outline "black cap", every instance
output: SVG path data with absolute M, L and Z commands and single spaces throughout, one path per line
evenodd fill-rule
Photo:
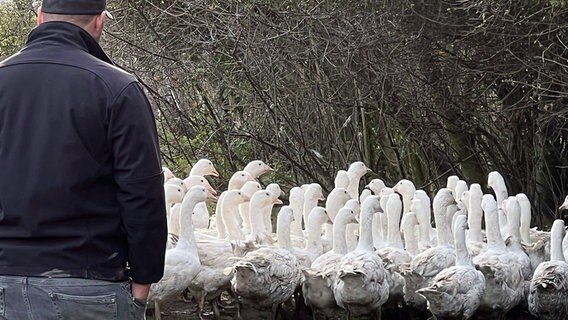
M 54 14 L 84 15 L 94 15 L 99 14 L 105 12 L 108 18 L 113 18 L 111 14 L 106 10 L 106 0 L 43 0 L 41 8 L 42 12 Z

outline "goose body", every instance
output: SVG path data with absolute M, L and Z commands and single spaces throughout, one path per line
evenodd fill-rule
M 379 200 L 377 196 L 369 196 L 362 205 L 360 224 L 360 234 L 359 243 L 355 251 L 349 253 L 341 258 L 333 288 L 334 295 L 337 305 L 346 310 L 348 317 L 368 314 L 372 314 L 380 316 L 381 306 L 387 301 L 389 293 L 388 274 L 383 265 L 383 261 L 373 252 L 373 242 L 371 229 L 373 216 L 379 209 Z
M 467 226 L 467 221 L 465 215 L 457 215 L 454 228 L 454 237 L 456 253 L 456 265 L 443 270 L 435 276 L 430 286 L 418 290 L 418 293 L 424 296 L 428 302 L 428 307 L 434 316 L 441 319 L 467 319 L 471 318 L 479 306 L 485 291 L 485 279 L 483 275 L 480 271 L 476 270 L 472 262 L 466 246 L 466 237 L 465 233 Z
M 477 269 L 483 273 L 486 283 L 486 289 L 479 307 L 478 311 L 493 318 L 498 318 L 503 316 L 520 302 L 524 293 L 524 281 L 522 269 L 515 254 L 509 252 L 506 248 L 502 237 L 500 233 L 499 219 L 497 203 L 492 195 L 484 195 L 482 199 L 482 204 L 487 230 L 487 248 L 477 256 L 473 258 L 473 262 Z
M 162 278 L 159 282 L 152 284 L 149 295 L 148 301 L 154 303 L 156 312 L 159 318 L 159 304 L 164 301 L 182 292 L 189 284 L 198 273 L 200 269 L 200 261 L 193 231 L 192 221 L 192 213 L 196 204 L 206 200 L 215 198 L 204 187 L 196 186 L 190 189 L 185 196 L 181 204 L 182 218 L 179 240 L 175 248 L 166 251 L 165 260 L 164 274 Z
M 528 299 L 529 311 L 536 317 L 543 320 L 564 319 L 568 318 L 568 268 L 563 251 L 562 245 L 565 229 L 563 220 L 555 220 L 552 227 L 551 244 L 551 260 L 540 264 L 536 269 L 530 283 L 530 289 Z
M 333 247 L 332 251 L 327 252 L 315 259 L 309 269 L 304 270 L 304 275 L 305 279 L 302 285 L 302 291 L 306 305 L 310 306 L 314 311 L 323 313 L 328 317 L 333 317 L 340 309 L 335 300 L 333 292 L 333 286 L 341 258 L 348 253 L 345 238 L 346 225 L 356 222 L 355 213 L 350 209 L 346 208 L 342 208 L 337 215 L 333 224 L 334 232 Z

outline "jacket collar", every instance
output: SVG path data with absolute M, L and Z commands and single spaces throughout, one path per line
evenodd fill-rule
M 113 64 L 109 57 L 105 53 L 98 43 L 90 34 L 80 27 L 67 22 L 54 21 L 43 23 L 32 30 L 28 37 L 26 44 L 27 48 L 38 44 L 59 46 L 79 49 L 87 52 L 99 59 L 110 64 Z

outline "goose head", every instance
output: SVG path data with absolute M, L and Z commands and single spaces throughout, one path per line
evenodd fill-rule
M 185 191 L 180 187 L 176 185 L 172 184 L 165 184 L 164 186 L 165 196 L 166 202 L 171 204 L 176 203 L 181 203 L 185 195 Z
M 386 207 L 386 212 L 389 218 L 389 220 L 394 218 L 396 215 L 400 215 L 402 211 L 402 202 L 400 197 L 398 194 L 394 193 L 394 194 L 389 195 L 387 200 Z
M 350 181 L 352 180 L 351 178 L 360 178 L 364 176 L 366 174 L 372 172 L 372 170 L 366 166 L 363 162 L 359 161 L 355 162 L 350 165 L 347 171 L 349 178 L 350 176 Z
M 304 193 L 300 187 L 293 187 L 290 191 L 289 199 L 290 203 L 300 204 L 299 205 L 301 206 L 303 204 L 304 200 Z
M 352 210 L 357 220 L 358 219 L 359 219 L 361 208 L 360 202 L 356 199 L 351 199 L 347 201 L 343 207 L 344 208 L 346 208 Z
M 179 179 L 181 178 L 174 177 L 170 179 L 164 184 L 170 184 L 178 186 L 183 188 L 185 192 L 185 186 L 183 180 Z
M 345 188 L 334 188 L 330 193 L 326 201 L 325 207 L 328 213 L 333 220 L 337 214 L 338 211 L 344 206 L 347 201 L 351 199 L 351 198 L 348 192 Z
M 240 190 L 246 195 L 250 198 L 252 197 L 254 193 L 260 190 L 262 190 L 261 184 L 255 181 L 247 181 Z
M 164 183 L 168 181 L 170 179 L 175 177 L 173 173 L 170 169 L 166 167 L 162 167 L 162 169 L 164 177 Z
M 289 206 L 282 206 L 277 215 L 277 224 L 280 225 L 281 223 L 285 226 L 290 226 L 290 224 L 294 221 L 294 217 L 292 208 Z
M 209 175 L 217 177 L 219 176 L 219 174 L 210 160 L 206 159 L 199 159 L 192 168 L 190 172 L 190 175 L 194 175 L 209 176 Z
M 255 192 L 251 198 L 250 203 L 251 210 L 254 209 L 258 210 L 262 208 L 265 208 L 272 205 L 279 204 L 283 204 L 281 200 L 276 197 L 271 192 L 264 190 L 260 190 Z
M 372 191 L 369 189 L 364 189 L 361 193 L 360 198 L 359 196 L 359 201 L 360 203 L 364 202 L 364 201 L 368 196 L 372 195 Z
M 452 194 L 456 195 L 455 194 L 455 189 L 458 181 L 460 180 L 458 176 L 454 175 L 447 177 L 447 179 L 446 188 L 450 190 L 451 190 Z
M 271 192 L 272 193 L 278 198 L 285 193 L 281 190 L 281 189 L 279 185 L 275 183 L 271 183 L 273 184 L 269 184 L 266 188 L 266 190 Z
M 334 224 L 334 228 L 339 227 L 341 226 L 339 225 L 345 225 L 353 223 L 358 223 L 358 220 L 353 211 L 353 210 L 343 207 L 345 208 L 340 209 L 335 219 Z
M 454 234 L 454 238 L 456 238 L 457 239 L 459 235 L 464 234 L 468 227 L 467 219 L 465 215 L 460 214 L 456 216 L 453 226 Z
M 449 213 L 447 209 L 451 206 L 456 204 L 455 199 L 450 189 L 446 188 L 441 188 L 437 193 L 433 201 L 433 205 L 434 215 L 438 217 L 446 217 L 448 213 Z
M 350 181 L 347 171 L 343 170 L 339 170 L 336 175 L 334 182 L 334 187 L 337 188 L 343 188 L 347 189 L 349 185 Z
M 488 211 L 492 214 L 497 214 L 497 203 L 495 199 L 492 195 L 488 194 L 484 194 L 482 197 L 481 205 L 483 212 L 487 215 Z
M 225 191 L 225 195 L 222 202 L 223 202 L 223 206 L 235 206 L 235 207 L 240 204 L 245 203 L 250 201 L 250 197 L 240 190 L 230 190 L 226 192 Z
M 380 196 L 372 195 L 368 197 L 367 197 L 361 206 L 361 212 L 372 213 L 374 214 L 380 210 L 380 206 L 379 197 Z
M 559 210 L 568 210 L 568 197 L 567 195 L 563 203 L 559 208 Z
M 249 173 L 255 178 L 257 178 L 262 175 L 270 172 L 275 171 L 271 167 L 262 161 L 260 160 L 255 160 L 248 163 L 243 170 Z
M 216 200 L 217 198 L 212 194 L 204 187 L 200 186 L 193 186 L 186 194 L 184 198 L 184 203 L 187 199 L 191 199 L 195 201 L 195 203 L 204 202 L 208 200 Z
M 369 184 L 364 187 L 367 188 L 371 190 L 375 195 L 379 195 L 382 189 L 386 187 L 385 183 L 380 179 L 373 179 Z
M 458 201 L 458 203 L 462 201 L 462 197 L 464 192 L 468 191 L 469 188 L 468 187 L 467 183 L 463 180 L 459 180 L 456 184 L 456 186 L 454 192 L 454 196 L 457 203 Z
M 316 183 L 312 183 L 307 186 L 305 193 L 305 199 L 307 200 L 316 201 L 316 200 L 320 201 L 324 201 L 326 199 L 323 195 L 323 191 L 320 185 Z
M 507 188 L 503 177 L 500 173 L 496 171 L 493 171 L 488 174 L 488 187 L 492 189 L 494 192 L 498 200 L 497 204 L 500 209 L 502 205 L 502 201 L 506 199 L 508 194 L 507 192 Z
M 196 175 L 191 175 L 182 181 L 185 189 L 188 190 L 193 186 L 197 186 L 196 185 L 205 187 L 208 191 L 214 195 L 217 195 L 217 191 L 214 189 L 212 187 L 208 181 L 204 176 Z
M 316 225 L 321 227 L 324 223 L 333 224 L 332 218 L 329 217 L 325 208 L 319 207 L 314 207 L 311 211 L 309 215 L 308 221 L 308 225 Z
M 255 181 L 251 174 L 245 171 L 236 171 L 232 176 L 229 181 L 229 187 L 228 187 L 230 190 L 242 188 L 247 181 Z
M 414 194 L 416 191 L 416 189 L 412 181 L 405 179 L 401 179 L 392 189 L 393 191 L 400 194 L 404 197 L 411 198 Z

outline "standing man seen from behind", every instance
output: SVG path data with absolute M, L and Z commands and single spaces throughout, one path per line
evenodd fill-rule
M 149 103 L 135 77 L 114 66 L 98 44 L 106 20 L 110 15 L 105 9 L 107 0 L 44 0 L 38 12 L 38 26 L 30 33 L 26 45 L 19 52 L 0 63 L 0 319 L 34 320 L 67 319 L 143 319 L 146 299 L 151 285 L 163 276 L 165 248 L 167 234 L 163 184 L 155 120 Z

